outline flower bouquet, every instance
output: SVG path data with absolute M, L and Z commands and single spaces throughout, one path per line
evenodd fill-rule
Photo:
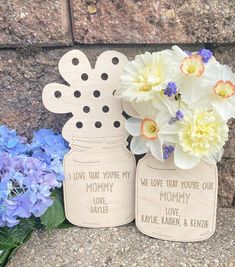
M 214 58 L 211 51 L 204 49 L 194 52 L 183 51 L 177 46 L 173 46 L 172 49 L 151 53 L 147 52 L 141 55 L 137 55 L 134 60 L 128 63 L 124 69 L 119 90 L 115 94 L 122 99 L 125 112 L 130 116 L 125 125 L 126 129 L 132 137 L 129 149 L 136 155 L 147 153 L 144 159 L 140 160 L 137 167 L 136 212 L 137 227 L 146 234 L 164 239 L 183 241 L 193 241 L 207 239 L 214 231 L 217 190 L 217 175 L 216 162 L 220 161 L 223 154 L 223 147 L 228 138 L 228 130 L 227 121 L 235 116 L 235 75 L 229 67 L 221 64 Z M 174 211 L 173 216 L 166 216 L 169 205 Z M 201 221 L 208 225 L 204 228 L 199 225 Z M 183 187 L 183 182 L 187 183 L 188 187 Z M 146 208 L 149 212 L 146 216 Z
M 125 101 L 124 106 L 126 113 L 133 117 L 126 121 L 126 129 L 133 137 L 130 148 L 133 153 L 138 155 L 150 151 L 155 158 L 161 161 L 166 160 L 174 151 L 174 160 L 177 167 L 184 169 L 189 169 L 195 166 L 202 160 L 210 163 L 214 163 L 220 160 L 223 153 L 223 147 L 228 137 L 228 130 L 227 123 L 228 119 L 235 117 L 235 75 L 229 67 L 221 64 L 213 57 L 211 51 L 203 49 L 198 52 L 192 53 L 181 50 L 178 46 L 173 46 L 172 50 L 166 50 L 159 52 L 152 53 L 146 52 L 145 54 L 136 56 L 135 60 L 128 63 L 121 78 L 121 88 L 115 93 Z

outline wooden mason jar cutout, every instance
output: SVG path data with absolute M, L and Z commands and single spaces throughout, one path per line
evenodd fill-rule
M 121 53 L 114 51 L 107 51 L 101 54 L 98 58 L 94 69 L 91 68 L 89 61 L 83 52 L 76 50 L 72 50 L 64 55 L 59 62 L 59 70 L 61 75 L 70 86 L 56 83 L 47 84 L 43 91 L 43 102 L 47 109 L 56 113 L 66 113 L 70 112 L 74 115 L 64 126 L 62 132 L 63 137 L 70 143 L 71 150 L 67 154 L 64 159 L 64 170 L 65 174 L 64 187 L 64 197 L 65 213 L 68 220 L 75 225 L 89 227 L 109 227 L 121 225 L 131 222 L 134 218 L 135 165 L 135 160 L 133 155 L 128 151 L 126 139 L 128 135 L 124 127 L 125 118 L 122 115 L 123 110 L 121 100 L 114 96 L 116 90 L 119 86 L 120 78 L 124 66 L 127 62 L 127 58 Z
M 210 165 L 202 162 L 194 168 L 189 170 L 184 170 L 177 168 L 174 164 L 172 157 L 163 163 L 157 160 L 152 156 L 148 154 L 139 161 L 137 168 L 136 193 L 136 224 L 138 229 L 146 235 L 156 238 L 165 240 L 185 242 L 201 241 L 207 239 L 213 234 L 215 230 L 217 200 L 218 182 L 217 165 Z

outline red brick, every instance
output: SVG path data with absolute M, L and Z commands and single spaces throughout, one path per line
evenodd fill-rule
M 92 0 L 71 0 L 73 13 L 73 33 L 75 41 L 79 43 L 149 43 L 188 43 L 203 42 L 230 43 L 235 42 L 235 6 L 234 1 L 228 0 L 211 0 L 207 1 L 201 0 L 192 1 L 184 0 L 157 0 L 123 0 L 119 1 L 113 0 L 104 0 L 100 1 Z
M 34 44 L 49 45 L 69 45 L 72 41 L 70 29 L 70 22 L 68 5 L 67 0 L 40 0 L 36 1 L 26 0 L 8 0 L 10 1 L 0 0 L 0 46 L 14 46 Z

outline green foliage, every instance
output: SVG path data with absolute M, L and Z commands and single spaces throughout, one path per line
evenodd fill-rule
M 9 257 L 14 250 L 14 248 L 12 249 L 10 249 L 2 251 L 0 255 L 0 267 L 6 266 L 5 265 Z
M 51 229 L 57 227 L 62 224 L 65 220 L 65 216 L 64 212 L 63 201 L 62 193 L 58 190 L 55 190 L 52 197 L 54 198 L 54 201 L 52 206 L 48 208 L 46 212 L 40 217 L 41 221 L 41 222 L 46 228 L 47 229 Z
M 20 224 L 16 225 L 15 227 L 9 228 L 8 227 L 0 228 L 0 250 L 10 249 L 18 246 L 24 243 L 30 236 L 33 230 L 34 226 L 34 221 L 31 219 L 23 219 L 25 220 L 21 220 Z
M 73 227 L 73 225 L 67 220 L 66 219 L 63 223 L 56 227 L 58 229 L 67 229 Z
M 20 224 L 19 224 L 12 228 L 4 227 L 5 228 L 0 228 L 0 250 L 2 250 L 1 254 L 0 255 L 0 267 L 4 266 L 12 252 L 25 242 L 26 242 L 31 235 L 32 232 L 34 228 L 34 221 L 31 219 L 23 219 L 25 220 L 21 220 Z
M 40 218 L 32 217 L 28 219 L 21 219 L 20 223 L 12 228 L 4 227 L 0 228 L 0 267 L 3 267 L 14 250 L 15 250 L 25 242 L 27 241 L 34 229 L 40 229 L 44 228 L 48 229 L 57 228 L 67 228 L 72 226 L 65 218 L 63 203 L 62 191 L 58 189 L 59 190 L 54 190 L 51 196 L 53 197 L 54 201 L 51 207 L 50 206 L 47 210 Z

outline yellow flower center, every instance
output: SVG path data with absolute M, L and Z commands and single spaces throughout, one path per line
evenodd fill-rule
M 188 152 L 192 155 L 197 156 L 207 156 L 212 155 L 219 152 L 227 138 L 228 127 L 227 127 L 226 123 L 219 118 L 217 114 L 212 111 L 199 110 L 195 110 L 193 114 L 185 116 L 184 120 L 182 120 L 181 125 L 182 126 L 179 132 L 179 137 L 180 143 L 184 151 Z
M 146 92 L 151 91 L 153 87 L 158 85 L 161 83 L 161 79 L 159 71 L 155 70 L 151 67 L 147 67 L 139 71 L 139 73 L 138 77 L 137 82 L 139 85 L 139 91 Z
M 213 89 L 214 89 L 214 93 L 220 97 L 224 98 L 228 98 L 234 95 L 235 93 L 235 85 L 230 81 L 225 81 L 221 80 L 217 82 Z
M 183 59 L 183 60 L 180 67 L 181 71 L 182 72 L 187 75 L 194 75 L 198 77 L 200 77 L 204 72 L 205 67 L 202 59 L 200 55 L 195 54 L 190 56 L 189 56 Z
M 159 129 L 155 121 L 154 121 L 150 119 L 146 118 L 142 121 L 141 126 L 141 134 L 147 138 L 148 139 L 153 140 L 157 138 L 157 135 L 159 131 Z
M 139 90 L 142 91 L 147 92 L 145 91 L 150 91 L 152 88 L 153 87 L 149 84 L 144 84 L 146 85 L 141 86 Z

